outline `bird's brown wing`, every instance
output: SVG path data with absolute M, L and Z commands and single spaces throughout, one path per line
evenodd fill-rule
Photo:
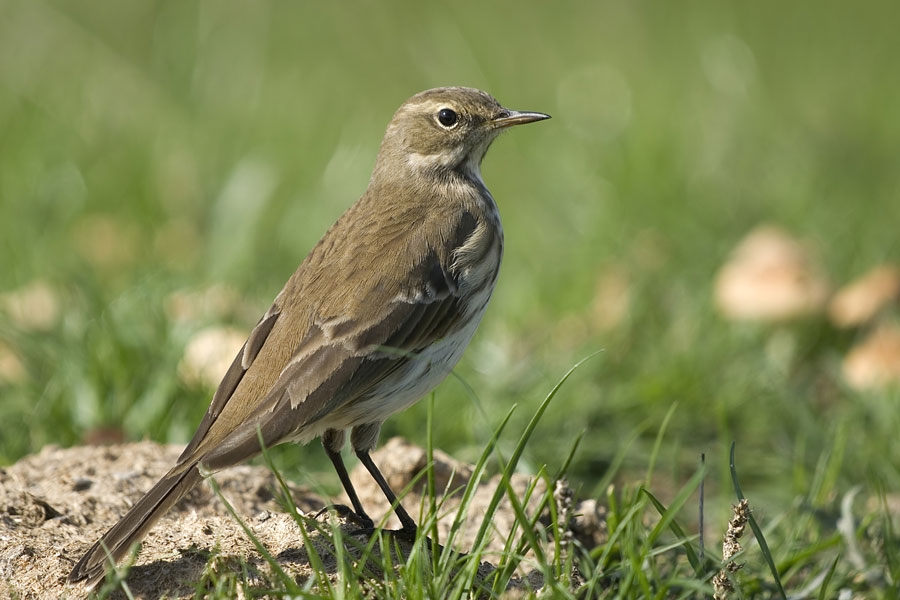
M 207 467 L 214 470 L 246 459 L 259 451 L 259 433 L 267 447 L 302 436 L 303 428 L 367 394 L 386 378 L 409 362 L 418 359 L 417 353 L 452 330 L 461 313 L 460 298 L 447 287 L 440 295 L 414 301 L 398 300 L 386 305 L 378 318 L 365 323 L 344 320 L 330 331 L 319 326 L 311 328 L 308 337 L 298 350 L 296 357 L 283 371 L 266 396 L 243 421 L 204 454 L 202 460 Z
M 273 305 L 269 310 L 260 320 L 251 332 L 247 340 L 235 357 L 219 385 L 199 427 L 179 458 L 179 464 L 192 455 L 230 399 L 246 373 L 255 360 L 268 337 L 281 312 L 277 305 Z
M 198 431 L 180 459 L 188 463 L 201 460 L 212 470 L 239 462 L 259 452 L 258 430 L 262 432 L 264 443 L 270 446 L 298 436 L 304 427 L 369 392 L 389 375 L 416 358 L 416 354 L 452 331 L 463 310 L 457 278 L 452 269 L 453 249 L 462 245 L 475 228 L 475 219 L 466 214 L 445 241 L 446 247 L 427 250 L 393 290 L 376 285 L 362 294 L 361 302 L 370 308 L 366 318 L 353 318 L 342 313 L 330 319 L 317 319 L 305 329 L 289 361 L 258 400 L 248 397 L 241 383 L 246 377 L 258 378 L 253 361 L 264 363 L 257 370 L 268 368 L 273 360 L 270 345 L 278 346 L 290 328 L 290 306 L 279 312 L 274 307 L 259 323 L 227 373 Z M 242 406 L 227 406 L 235 401 Z

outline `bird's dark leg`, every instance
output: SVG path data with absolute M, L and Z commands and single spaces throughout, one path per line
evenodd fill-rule
M 351 446 L 362 463 L 376 482 L 394 509 L 394 511 L 401 523 L 402 527 L 398 533 L 411 540 L 415 538 L 417 525 L 399 502 L 382 474 L 369 455 L 370 451 L 376 444 L 380 430 L 381 423 L 368 423 L 370 424 L 359 425 L 353 428 L 351 434 Z
M 348 496 L 353 507 L 354 514 L 351 518 L 359 524 L 362 529 L 368 531 L 374 530 L 374 522 L 365 512 L 352 484 L 340 452 L 344 442 L 344 431 L 329 430 L 322 437 L 322 442 L 327 455 L 331 461 Z M 340 511 L 341 508 L 346 509 L 346 507 L 334 505 L 330 508 L 335 508 L 345 516 L 349 516 L 349 511 Z
M 402 528 L 399 533 L 402 533 L 406 537 L 414 540 L 417 529 L 417 525 L 398 501 L 396 496 L 371 458 L 367 450 L 357 450 L 356 453 L 359 459 L 379 486 L 387 499 L 394 508 L 395 513 L 402 524 Z

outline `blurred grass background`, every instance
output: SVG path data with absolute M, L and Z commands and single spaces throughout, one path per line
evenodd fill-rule
M 818 317 L 778 326 L 735 324 L 718 317 L 711 298 L 714 275 L 738 240 L 759 223 L 776 223 L 809 241 L 835 283 L 900 256 L 900 114 L 895 3 L 721 2 L 484 3 L 354 2 L 349 3 L 158 1 L 0 1 L 0 292 L 37 289 L 29 304 L 49 303 L 51 317 L 34 324 L 0 316 L 0 339 L 13 366 L 0 386 L 0 465 L 50 444 L 74 445 L 104 428 L 167 442 L 186 442 L 209 403 L 211 389 L 180 378 L 178 366 L 190 337 L 208 325 L 229 325 L 247 332 L 318 237 L 364 190 L 384 128 L 397 105 L 415 92 L 438 85 L 470 85 L 488 90 L 510 108 L 550 112 L 554 120 L 503 136 L 485 160 L 484 176 L 504 215 L 507 253 L 498 289 L 481 329 L 457 371 L 479 399 L 452 377 L 437 390 L 436 445 L 465 460 L 477 457 L 491 430 L 514 402 L 520 405 L 510 431 L 519 432 L 543 396 L 569 367 L 592 351 L 603 350 L 566 384 L 528 449 L 530 465 L 558 465 L 577 434 L 587 431 L 570 476 L 583 495 L 596 495 L 615 457 L 624 458 L 617 481 L 641 479 L 666 412 L 677 403 L 654 474 L 659 496 L 689 479 L 704 452 L 712 470 L 706 489 L 724 515 L 731 500 L 726 450 L 734 439 L 745 492 L 769 515 L 780 514 L 798 497 L 824 511 L 855 485 L 870 491 L 900 489 L 898 391 L 854 393 L 841 382 L 839 361 L 857 333 L 837 333 Z M 630 300 L 624 317 L 607 324 L 598 313 L 598 291 L 610 273 L 622 275 Z M 235 291 L 224 308 L 209 302 L 179 317 L 175 298 L 216 284 Z M 335 483 L 321 450 L 281 451 L 283 464 Z M 382 438 L 399 433 L 422 444 L 423 404 L 388 421 Z

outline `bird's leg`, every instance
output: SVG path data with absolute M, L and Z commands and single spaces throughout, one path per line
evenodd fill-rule
M 394 493 L 379 470 L 370 456 L 368 450 L 357 450 L 356 453 L 359 459 L 379 486 L 387 499 L 394 509 L 394 511 L 401 523 L 402 527 L 399 533 L 411 540 L 415 538 L 417 528 L 416 524 L 397 499 Z
M 351 432 L 351 446 L 359 459 L 378 485 L 391 505 L 402 526 L 399 532 L 403 537 L 407 537 L 411 540 L 415 538 L 417 528 L 416 524 L 403 507 L 368 453 L 376 444 L 380 431 L 381 423 L 370 423 L 354 427 Z
M 344 489 L 348 496 L 353 507 L 353 514 L 344 506 L 338 505 L 333 505 L 324 509 L 333 508 L 343 515 L 351 518 L 365 531 L 374 531 L 374 522 L 365 512 L 352 484 L 341 455 L 341 449 L 344 443 L 344 431 L 329 430 L 322 437 L 323 446 L 337 473 Z

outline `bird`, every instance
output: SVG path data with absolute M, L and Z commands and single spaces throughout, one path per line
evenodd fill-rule
M 311 250 L 251 332 L 222 379 L 199 426 L 174 466 L 76 562 L 68 581 L 95 585 L 171 507 L 209 474 L 259 455 L 263 449 L 285 442 L 305 444 L 319 437 L 352 505 L 355 520 L 370 531 L 374 528 L 352 485 L 341 454 L 348 434 L 351 448 L 393 506 L 404 535 L 415 536 L 416 526 L 371 458 L 383 422 L 391 415 L 412 405 L 436 387 L 457 364 L 481 320 L 496 283 L 504 246 L 499 210 L 481 175 L 481 163 L 491 143 L 506 128 L 551 118 L 546 113 L 509 110 L 486 92 L 468 87 L 442 87 L 419 92 L 401 105 L 388 124 L 365 193 L 338 218 Z

